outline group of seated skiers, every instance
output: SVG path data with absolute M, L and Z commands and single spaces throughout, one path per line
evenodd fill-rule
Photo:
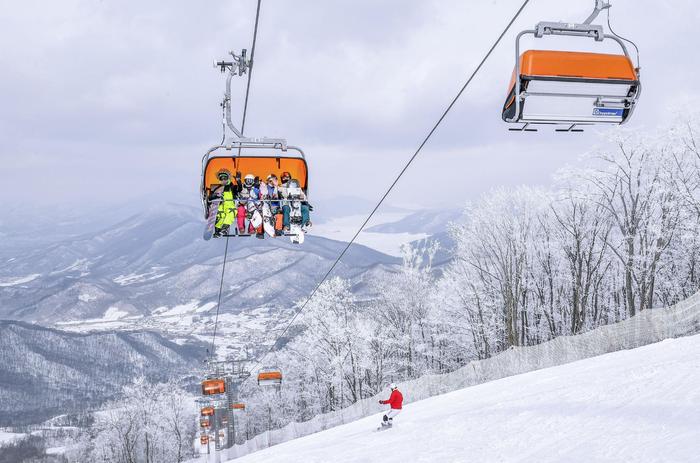
M 220 184 L 211 186 L 209 200 L 221 199 L 216 216 L 214 237 L 235 234 L 231 228 L 235 219 L 238 234 L 254 234 L 259 238 L 264 238 L 266 224 L 270 227 L 274 227 L 274 235 L 279 236 L 289 232 L 293 220 L 299 221 L 296 216 L 300 215 L 300 229 L 304 232 L 311 226 L 310 215 L 312 208 L 299 184 L 298 180 L 292 179 L 289 172 L 283 172 L 279 180 L 275 174 L 269 174 L 264 182 L 257 176 L 248 173 L 241 180 L 241 173 L 237 171 L 233 179 L 229 170 L 221 169 L 216 173 Z M 256 227 L 253 223 L 259 223 Z

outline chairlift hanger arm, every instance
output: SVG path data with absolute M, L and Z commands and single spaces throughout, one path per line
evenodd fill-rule
M 233 61 L 227 61 L 223 60 L 215 62 L 213 67 L 218 67 L 222 73 L 227 72 L 226 84 L 226 88 L 223 100 L 221 105 L 224 109 L 226 126 L 239 138 L 242 138 L 242 132 L 233 124 L 231 112 L 231 81 L 234 76 L 241 76 L 247 73 L 253 63 L 246 58 L 247 52 L 244 48 L 239 55 L 232 51 L 228 53 L 232 56 Z
M 595 0 L 595 5 L 594 10 L 589 16 L 582 24 L 590 25 L 597 17 L 602 11 L 611 7 L 609 0 Z

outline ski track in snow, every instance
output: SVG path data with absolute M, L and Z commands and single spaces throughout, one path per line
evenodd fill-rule
M 425 462 L 700 462 L 700 334 L 690 337 L 668 340 L 632 350 L 622 351 L 494 381 L 413 403 L 408 400 L 393 429 L 375 433 L 381 414 L 271 447 L 235 460 L 236 463 L 270 462 Z

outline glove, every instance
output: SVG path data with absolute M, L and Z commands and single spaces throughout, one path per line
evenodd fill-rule
M 379 400 L 379 404 L 384 404 L 384 401 L 383 400 Z
M 246 214 L 246 218 L 249 219 L 251 219 L 253 215 L 253 213 L 251 212 L 247 212 Z
M 314 207 L 310 204 L 308 204 L 308 208 L 310 212 L 314 210 Z

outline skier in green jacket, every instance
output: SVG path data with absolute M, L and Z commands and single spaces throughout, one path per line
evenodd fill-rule
M 218 237 L 229 234 L 230 226 L 234 221 L 236 217 L 236 209 L 235 200 L 238 194 L 240 173 L 237 172 L 236 183 L 232 182 L 231 177 L 231 173 L 226 169 L 222 169 L 217 173 L 217 177 L 224 190 L 217 189 L 218 195 L 219 193 L 223 199 L 218 208 L 214 237 Z

